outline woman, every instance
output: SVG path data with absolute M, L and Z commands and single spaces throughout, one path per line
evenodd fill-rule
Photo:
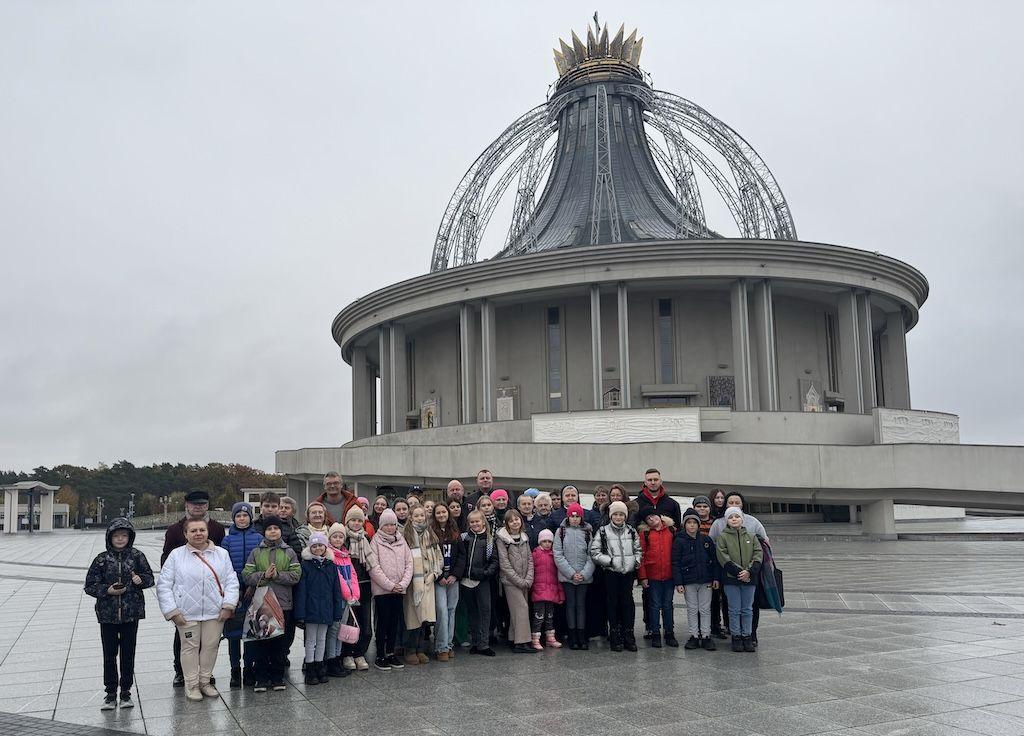
M 448 503 L 447 507 L 449 511 L 450 517 L 458 527 L 461 533 L 462 532 L 466 531 L 466 520 L 462 513 L 463 509 L 462 505 L 458 500 L 453 500 Z
M 434 504 L 430 527 L 439 543 L 442 561 L 441 571 L 435 583 L 435 596 L 436 624 L 434 634 L 434 650 L 437 661 L 447 661 L 454 657 L 453 643 L 456 623 L 456 613 L 459 600 L 459 586 L 455 571 L 459 566 L 461 550 L 459 527 L 451 517 L 448 507 L 442 503 Z
M 534 565 L 528 538 L 525 532 L 522 517 L 517 510 L 509 510 L 505 516 L 505 522 L 496 535 L 500 570 L 500 580 L 509 611 L 509 622 L 508 637 L 515 653 L 533 653 L 537 650 L 530 646 L 531 636 L 529 594 L 534 578 Z
M 436 621 L 436 616 L 434 584 L 441 571 L 441 554 L 437 538 L 428 526 L 425 511 L 420 504 L 411 509 L 409 520 L 404 529 L 403 535 L 412 555 L 413 567 L 413 577 L 403 599 L 403 607 L 405 626 L 405 658 L 407 665 L 427 664 L 430 660 L 425 651 L 427 645 L 429 625 Z
M 379 528 L 379 519 L 384 510 L 389 509 L 389 503 L 387 497 L 383 495 L 378 495 L 374 500 L 371 511 L 367 516 L 367 521 L 371 522 L 375 528 Z
M 312 533 L 317 532 L 324 534 L 326 538 L 329 534 L 329 526 L 326 521 L 327 517 L 327 510 L 325 505 L 318 501 L 314 501 L 308 505 L 305 513 L 306 523 L 295 530 L 302 542 L 303 549 L 308 546 L 308 541 Z
M 460 594 L 467 603 L 472 648 L 469 653 L 492 657 L 496 655 L 489 645 L 488 636 L 490 621 L 490 581 L 497 573 L 499 561 L 497 552 L 484 516 L 479 510 L 473 510 L 467 516 L 468 531 L 462 534 L 460 543 L 463 548 L 456 574 L 463 589 Z
M 620 501 L 626 504 L 627 508 L 627 523 L 634 527 L 637 523 L 636 514 L 638 513 L 639 507 L 636 501 L 631 499 L 627 490 L 620 484 L 613 484 L 609 490 L 608 502 L 601 508 L 601 526 L 606 526 L 609 522 L 609 508 L 611 503 L 615 501 Z
M 711 495 L 711 515 L 713 519 L 718 519 L 723 517 L 726 509 L 726 495 L 723 489 L 717 488 L 712 490 Z
M 403 533 L 405 524 L 408 520 L 410 511 L 410 506 L 406 499 L 400 499 L 402 498 L 396 500 L 392 509 L 396 516 L 399 534 Z
M 228 551 L 210 542 L 207 521 L 190 519 L 183 524 L 186 544 L 173 550 L 163 564 L 156 587 L 160 608 L 165 619 L 173 621 L 180 635 L 182 672 L 185 679 L 187 700 L 200 701 L 205 697 L 219 697 L 219 692 L 210 682 L 215 664 L 224 622 L 231 619 L 239 598 L 239 585 Z
M 594 503 L 591 509 L 599 514 L 600 514 L 604 504 L 608 502 L 609 497 L 608 488 L 599 484 L 594 491 Z

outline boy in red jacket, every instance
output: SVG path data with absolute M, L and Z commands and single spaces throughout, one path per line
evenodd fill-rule
M 671 554 L 675 527 L 674 522 L 670 517 L 661 515 L 650 507 L 646 518 L 639 528 L 642 556 L 637 576 L 649 595 L 648 622 L 651 633 L 650 646 L 656 648 L 662 647 L 661 629 L 664 624 L 665 645 L 678 648 L 678 642 L 674 635 L 673 600 L 674 591 Z

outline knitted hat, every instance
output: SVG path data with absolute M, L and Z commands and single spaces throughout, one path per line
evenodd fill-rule
M 737 507 L 729 507 L 724 514 L 724 518 L 728 519 L 733 516 L 738 516 L 743 519 L 743 513 L 741 509 Z
M 616 513 L 621 513 L 628 516 L 628 508 L 624 502 L 620 501 L 615 501 L 610 504 L 609 509 L 609 516 Z
M 711 506 L 711 502 L 708 496 L 699 496 L 695 497 L 692 504 L 694 507 L 699 504 L 703 504 Z
M 273 516 L 262 516 L 262 525 L 264 530 L 272 526 L 276 527 L 282 531 L 284 528 L 284 522 L 279 517 Z
M 310 536 L 308 542 L 308 546 L 311 547 L 314 545 L 319 544 L 327 547 L 327 536 L 322 532 L 313 532 Z
M 357 519 L 365 521 L 365 514 L 358 504 L 352 506 L 346 514 L 345 517 L 345 523 L 352 519 Z
M 549 541 L 553 542 L 554 536 L 552 531 L 548 529 L 543 529 L 538 536 L 538 542 Z
M 251 523 L 254 517 L 251 504 L 244 502 L 237 502 L 231 506 L 231 514 L 232 522 L 237 514 L 241 512 L 247 514 Z
M 507 501 L 509 500 L 509 496 L 507 492 L 503 489 L 495 489 L 489 494 L 492 500 L 493 501 L 499 498 L 503 498 Z
M 357 501 L 360 506 L 369 506 L 369 501 L 367 497 L 363 497 L 361 496 L 357 498 Z
M 573 503 L 568 506 L 567 512 L 567 516 L 575 516 L 584 517 L 584 510 L 582 506 L 578 503 Z
M 536 488 L 528 488 L 523 494 L 529 497 L 534 498 L 542 492 Z
M 379 518 L 379 526 L 382 528 L 389 524 L 393 524 L 397 525 L 398 521 L 395 512 L 391 509 L 385 509 L 381 514 Z
M 328 539 L 336 533 L 340 533 L 346 536 L 347 532 L 346 527 L 340 523 L 336 522 L 330 526 L 327 535 Z
M 684 526 L 688 518 L 692 518 L 699 523 L 701 518 L 694 508 L 689 508 L 682 514 L 682 522 Z

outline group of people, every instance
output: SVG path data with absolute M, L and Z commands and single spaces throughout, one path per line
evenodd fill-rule
M 106 551 L 97 556 L 87 574 L 85 591 L 95 598 L 104 655 L 104 709 L 130 707 L 137 622 L 145 616 L 144 589 L 155 584 L 162 616 L 174 623 L 175 686 L 183 686 L 190 701 L 219 695 L 213 674 L 221 638 L 228 638 L 232 688 L 251 686 L 257 691 L 282 690 L 297 627 L 303 629 L 305 685 L 314 685 L 369 669 L 369 642 L 374 639 L 373 667 L 382 671 L 454 659 L 462 646 L 474 655 L 495 656 L 494 645 L 504 640 L 515 653 L 535 653 L 545 648 L 587 650 L 595 637 L 607 638 L 611 651 L 636 651 L 634 586 L 641 585 L 645 635 L 650 647 L 677 647 L 672 599 L 679 593 L 686 603 L 688 636 L 685 649 L 716 650 L 715 639 L 730 639 L 733 652 L 756 652 L 758 613 L 755 597 L 768 538 L 762 524 L 745 510 L 742 494 L 717 490 L 683 510 L 662 485 L 660 472 L 652 467 L 635 499 L 620 485 L 595 488 L 593 508 L 584 509 L 574 484 L 553 495 L 530 487 L 513 500 L 486 469 L 477 474 L 477 488 L 468 495 L 459 479 L 448 483 L 444 501 L 421 500 L 417 493 L 396 500 L 359 498 L 333 471 L 324 477 L 324 493 L 306 507 L 303 521 L 297 518 L 295 500 L 268 491 L 261 496 L 258 515 L 248 502 L 235 503 L 228 528 L 209 518 L 209 496 L 201 490 L 186 495 L 186 517 L 166 531 L 160 574 L 155 580 L 145 555 L 133 547 L 135 534 L 129 521 L 117 518 L 107 530 Z M 272 592 L 283 613 L 283 633 L 270 638 L 243 641 L 241 621 L 255 591 L 264 586 Z

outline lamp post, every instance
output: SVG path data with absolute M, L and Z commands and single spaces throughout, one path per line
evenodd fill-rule
M 168 506 L 170 502 L 170 496 L 164 495 L 159 497 L 158 501 L 162 504 L 163 508 L 163 514 L 165 517 L 168 513 Z
M 103 514 L 104 500 L 102 497 L 96 496 L 97 518 L 97 523 L 101 525 L 103 520 Z
M 136 494 L 134 492 L 130 494 L 130 499 L 128 507 L 128 519 L 130 520 L 134 518 L 135 508 L 135 503 L 134 499 Z

